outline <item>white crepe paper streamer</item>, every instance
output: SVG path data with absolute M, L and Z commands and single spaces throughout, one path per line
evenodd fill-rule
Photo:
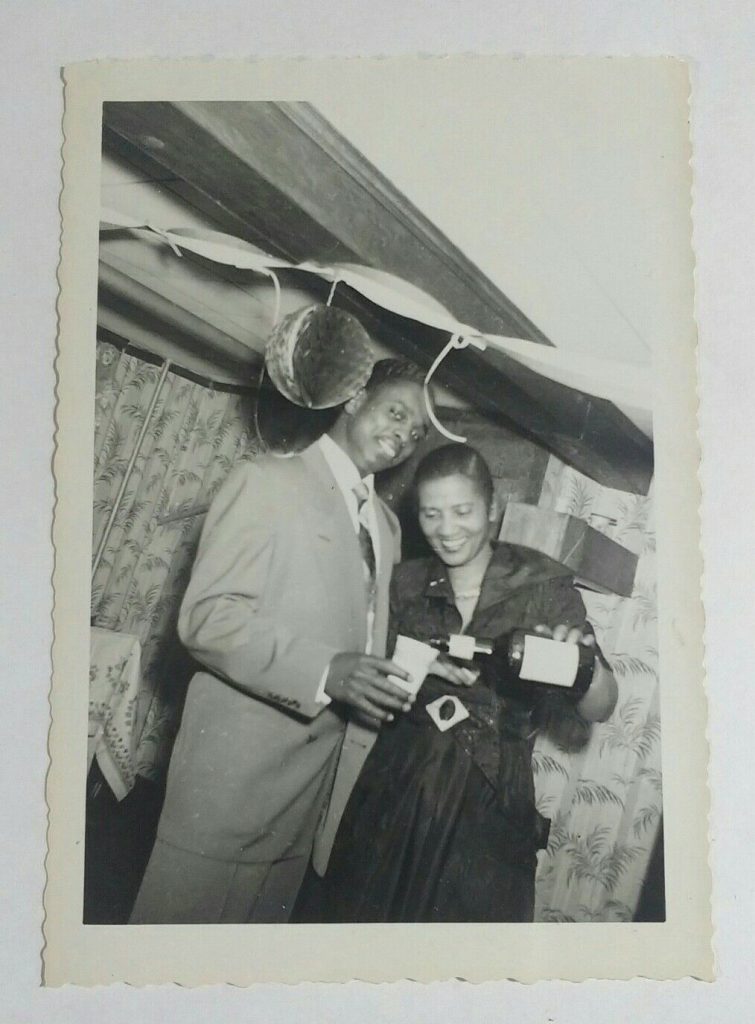
M 487 346 L 501 351 L 541 375 L 587 394 L 636 409 L 651 410 L 653 388 L 651 366 L 602 358 L 575 352 L 567 353 L 561 349 L 532 343 L 519 339 L 485 334 L 480 336 Z
M 207 237 L 196 237 L 193 230 L 175 228 L 171 229 L 162 229 L 153 224 L 120 213 L 111 209 L 102 209 L 101 214 L 101 227 L 104 231 L 125 229 L 150 231 L 167 243 L 173 250 L 180 249 L 192 252 L 214 262 L 267 274 L 272 269 L 293 269 L 295 265 L 287 261 L 253 249 L 249 244 L 222 233 L 207 231 Z
M 177 244 L 172 238 L 170 233 L 159 228 L 151 224 L 146 224 L 147 229 L 153 232 L 165 242 L 171 249 L 177 257 L 182 258 L 182 253 Z
M 652 409 L 652 375 L 650 366 L 584 355 L 526 340 L 483 333 L 471 326 L 459 323 L 437 300 L 395 275 L 368 267 L 345 263 L 326 265 L 311 260 L 296 264 L 244 247 L 243 241 L 209 230 L 206 238 L 195 237 L 181 229 L 164 230 L 154 225 L 110 209 L 102 209 L 101 224 L 103 230 L 129 229 L 150 231 L 177 252 L 181 249 L 191 251 L 212 261 L 269 275 L 272 269 L 292 269 L 314 274 L 335 284 L 342 282 L 382 308 L 463 339 L 463 344 L 454 343 L 447 348 L 463 348 L 470 344 L 482 350 L 489 346 L 506 354 L 542 376 L 582 392 L 649 414 Z M 464 440 L 440 427 L 428 403 L 431 420 L 443 434 L 453 440 Z M 444 350 L 437 363 L 448 353 Z
M 330 272 L 338 279 L 376 305 L 404 317 L 448 333 L 466 333 L 455 317 L 436 300 L 420 289 L 395 275 L 375 268 L 346 263 L 338 263 L 329 268 L 313 263 L 301 267 L 309 266 L 314 273 Z
M 257 250 L 241 240 L 215 232 L 215 238 L 199 238 L 192 234 L 185 234 L 179 229 L 173 229 L 165 232 L 173 242 L 182 248 L 195 253 L 211 261 L 241 269 L 246 269 L 265 273 L 271 269 L 294 269 L 295 265 L 285 260 L 271 256 L 261 250 Z
M 105 231 L 112 230 L 148 228 L 148 226 L 146 222 L 121 213 L 110 208 L 102 208 L 100 214 L 100 230 Z

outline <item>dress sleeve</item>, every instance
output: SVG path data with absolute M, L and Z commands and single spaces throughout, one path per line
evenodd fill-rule
M 531 617 L 538 620 L 536 624 L 543 624 L 552 628 L 562 624 L 571 627 L 592 629 L 587 623 L 585 606 L 581 596 L 574 586 L 572 578 L 566 576 L 556 578 L 539 585 L 532 599 L 530 610 Z

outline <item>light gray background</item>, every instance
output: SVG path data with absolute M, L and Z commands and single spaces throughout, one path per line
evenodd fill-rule
M 753 498 L 752 328 L 755 324 L 753 142 L 755 16 L 748 1 L 627 2 L 612 0 L 579 3 L 379 0 L 349 3 L 299 2 L 143 2 L 3 0 L 0 11 L 3 64 L 0 214 L 0 289 L 3 369 L 0 426 L 4 516 L 0 553 L 0 642 L 3 670 L 0 767 L 6 838 L 0 850 L 0 1021 L 7 1022 L 200 1021 L 488 1021 L 684 1021 L 689 1024 L 752 1017 L 753 833 L 753 702 L 746 699 L 755 655 Z M 646 982 L 567 984 L 416 985 L 183 990 L 173 987 L 136 991 L 123 986 L 91 990 L 39 988 L 45 817 L 43 790 L 46 767 L 52 553 L 49 540 L 53 486 L 50 474 L 52 443 L 61 98 L 60 65 L 100 57 L 441 53 L 445 52 L 675 54 L 692 59 L 698 317 L 700 332 L 703 517 L 712 760 L 714 907 L 719 980 L 715 984 Z

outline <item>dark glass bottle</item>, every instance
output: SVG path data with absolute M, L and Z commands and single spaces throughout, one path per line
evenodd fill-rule
M 518 628 L 496 639 L 484 639 L 462 634 L 431 638 L 427 643 L 463 663 L 475 662 L 480 668 L 484 681 L 502 692 L 519 696 L 548 692 L 561 692 L 579 701 L 592 683 L 596 651 L 595 647 L 557 641 L 528 629 Z

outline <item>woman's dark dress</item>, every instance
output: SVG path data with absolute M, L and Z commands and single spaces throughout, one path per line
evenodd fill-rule
M 550 709 L 502 697 L 483 679 L 470 688 L 454 686 L 429 675 L 412 710 L 381 730 L 346 808 L 323 884 L 315 902 L 319 912 L 306 914 L 308 920 L 366 922 L 530 921 L 533 915 L 536 851 L 547 843 L 548 822 L 535 809 L 531 757 L 535 731 L 549 713 L 563 711 L 564 704 Z M 529 549 L 499 544 L 487 571 L 478 604 L 466 633 L 492 639 L 518 627 L 533 627 L 538 624 L 584 626 L 585 609 L 566 568 Z M 461 620 L 443 564 L 435 558 L 404 563 L 395 571 L 392 589 L 392 631 L 423 640 L 461 631 Z M 424 706 L 447 693 L 461 698 L 471 717 L 444 733 L 436 728 Z

